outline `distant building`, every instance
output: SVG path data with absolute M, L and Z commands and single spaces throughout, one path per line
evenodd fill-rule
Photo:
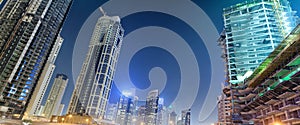
M 188 110 L 183 110 L 181 115 L 182 125 L 190 125 L 191 117 L 191 109 L 186 109 Z
M 45 107 L 43 113 L 44 114 L 46 118 L 50 119 L 52 116 L 53 115 L 59 115 L 59 109 L 61 102 L 63 96 L 65 91 L 66 85 L 67 87 L 68 80 L 67 76 L 63 74 L 57 74 L 57 75 L 55 79 L 51 89 L 48 97 L 46 101 Z
M 146 104 L 146 111 L 145 124 L 148 125 L 156 125 L 157 119 L 158 107 L 159 95 L 159 91 L 157 90 L 153 90 L 149 92 L 147 97 Z
M 140 125 L 144 123 L 145 122 L 146 114 L 146 107 L 147 106 L 143 105 L 137 108 L 137 123 L 136 121 L 137 125 Z
M 174 111 L 170 113 L 169 116 L 169 125 L 177 125 L 177 115 Z
M 115 121 L 117 116 L 118 104 L 108 104 L 106 114 L 105 113 L 105 118 L 106 120 Z
M 93 117 L 94 120 L 99 121 L 103 119 L 105 114 L 106 109 L 113 82 L 116 66 L 120 51 L 123 39 L 124 31 L 121 25 L 121 21 L 120 17 L 116 16 L 111 17 L 104 14 L 104 16 L 100 17 L 97 22 L 95 26 L 89 46 L 89 50 L 86 57 L 85 62 L 83 63 L 81 71 L 77 79 L 75 89 L 71 98 L 70 105 L 69 103 L 68 113 L 74 114 L 87 114 Z
M 130 125 L 135 124 L 136 120 L 137 121 L 135 116 L 136 108 L 137 103 L 138 99 L 133 93 L 129 92 L 123 92 L 122 97 L 121 95 L 120 99 L 118 103 L 117 112 L 116 124 L 117 123 L 121 125 Z
M 44 68 L 41 74 L 41 78 L 39 79 L 31 98 L 25 112 L 28 116 L 29 118 L 33 116 L 37 116 L 39 114 L 39 110 L 46 91 L 52 77 L 55 67 L 55 62 L 63 42 L 63 38 L 59 36 L 56 41 L 54 45 L 48 58 Z

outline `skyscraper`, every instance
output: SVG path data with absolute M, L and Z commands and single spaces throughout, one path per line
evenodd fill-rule
M 41 76 L 37 83 L 37 84 L 34 91 L 33 90 L 32 98 L 29 102 L 28 107 L 27 105 L 26 114 L 29 116 L 27 117 L 35 116 L 39 114 L 39 109 L 41 105 L 43 98 L 53 74 L 55 68 L 55 64 L 54 64 L 59 52 L 63 42 L 63 38 L 59 36 L 56 41 L 54 45 L 48 58 L 44 68 L 41 74 Z
M 45 107 L 43 113 L 44 114 L 46 118 L 50 119 L 52 115 L 60 115 L 59 110 L 60 104 L 61 106 L 61 101 L 65 91 L 66 85 L 67 87 L 68 80 L 67 76 L 63 74 L 57 74 L 57 75 L 51 89 L 48 97 L 46 101 Z
M 190 125 L 191 117 L 191 109 L 186 109 L 188 110 L 183 110 L 181 115 L 182 125 Z
M 168 120 L 169 125 L 177 125 L 177 116 L 176 111 L 175 113 L 174 111 L 170 113 L 169 116 L 169 122 Z
M 136 120 L 136 115 L 135 117 L 136 112 L 136 108 L 138 99 L 137 96 L 136 96 L 132 94 L 124 94 L 124 91 L 123 94 L 120 98 L 119 103 L 118 101 L 118 106 L 116 122 L 117 123 L 121 125 L 130 125 L 135 124 Z
M 6 113 L 13 114 L 15 118 L 22 118 L 26 108 L 38 81 L 41 77 L 41 73 L 44 67 L 48 57 L 53 47 L 64 22 L 72 2 L 72 0 L 9 0 L 5 5 L 0 14 L 0 81 L 0 106 L 9 108 Z
M 121 26 L 120 19 L 117 15 L 112 17 L 105 15 L 99 18 L 94 30 L 90 43 L 88 52 L 86 58 L 85 62 L 84 62 L 80 73 L 77 80 L 75 89 L 72 96 L 70 104 L 68 110 L 69 113 L 87 114 L 93 117 L 93 119 L 97 121 L 103 119 L 105 113 L 106 107 L 109 97 L 114 76 L 117 62 L 122 42 L 124 31 Z
M 286 0 L 249 0 L 238 4 L 224 9 L 224 22 L 226 34 L 226 46 L 228 65 L 229 77 L 230 83 L 235 84 L 241 82 L 255 70 L 258 66 L 278 45 L 290 32 L 297 24 L 297 18 L 292 10 L 288 1 Z
M 157 119 L 158 106 L 159 96 L 159 91 L 157 90 L 153 90 L 149 92 L 147 97 L 146 104 L 146 111 L 145 124 L 148 125 L 156 125 Z
M 64 104 L 60 104 L 58 110 L 56 114 L 58 116 L 62 116 L 65 105 Z

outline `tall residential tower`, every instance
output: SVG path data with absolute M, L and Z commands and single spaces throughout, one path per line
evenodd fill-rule
M 89 49 L 84 63 L 83 64 L 82 68 L 77 80 L 75 89 L 72 96 L 70 104 L 68 109 L 68 113 L 87 114 L 93 117 L 95 121 L 103 119 L 108 101 L 115 72 L 116 66 L 122 43 L 123 37 L 124 32 L 120 22 L 120 17 L 116 16 L 111 17 L 104 14 L 105 15 L 99 18 L 94 30 L 92 37 L 90 41 Z
M 48 97 L 46 101 L 45 107 L 43 113 L 44 114 L 46 118 L 50 119 L 52 115 L 58 115 L 62 114 L 60 112 L 62 111 L 59 111 L 62 99 L 68 82 L 68 79 L 66 75 L 62 74 L 57 74 L 56 78 L 55 79 L 51 89 Z
M 41 74 L 41 78 L 38 81 L 34 91 L 33 90 L 32 99 L 30 100 L 25 113 L 30 117 L 39 115 L 39 111 L 41 108 L 41 104 L 45 93 L 52 77 L 55 67 L 55 61 L 58 55 L 58 54 L 63 42 L 63 38 L 62 37 L 58 37 L 53 47 L 45 65 L 43 70 Z
M 14 114 L 14 118 L 22 118 L 34 90 L 38 82 L 42 78 L 41 73 L 45 66 L 47 59 L 49 56 L 64 22 L 71 6 L 72 0 L 8 0 L 0 13 L 0 88 L 0 106 L 6 109 L 5 113 L 8 115 Z

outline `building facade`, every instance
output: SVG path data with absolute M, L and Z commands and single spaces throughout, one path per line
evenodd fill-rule
M 62 116 L 63 115 L 63 111 L 65 106 L 64 104 L 60 104 L 56 115 L 58 116 Z
M 157 90 L 153 90 L 149 92 L 146 100 L 146 108 L 145 125 L 156 125 L 157 119 L 158 107 L 159 95 L 159 91 Z
M 225 33 L 220 35 L 219 44 L 225 51 L 222 56 L 226 63 L 226 72 L 227 74 L 225 84 L 226 85 L 223 89 L 224 94 L 220 100 L 221 101 L 230 100 L 230 103 L 225 105 L 230 108 L 230 111 L 222 110 L 226 112 L 219 115 L 219 123 L 226 122 L 224 123 L 230 122 L 230 124 L 243 124 L 243 119 L 240 112 L 241 106 L 244 102 L 238 99 L 241 95 L 252 91 L 245 85 L 245 81 L 249 78 L 257 67 L 276 49 L 284 38 L 288 36 L 288 35 L 298 23 L 298 17 L 295 16 L 295 12 L 291 10 L 290 3 L 286 0 L 249 0 L 223 9 L 223 14 L 225 30 Z M 226 104 L 224 102 L 219 102 L 219 104 Z M 220 108 L 224 108 L 222 105 Z M 228 112 L 230 116 L 227 116 Z
M 55 61 L 58 55 L 63 42 L 63 38 L 59 36 L 56 41 L 54 45 L 48 58 L 44 68 L 41 74 L 41 76 L 37 83 L 37 84 L 31 98 L 33 98 L 30 100 L 25 113 L 27 114 L 28 118 L 39 115 L 39 109 L 40 109 L 43 98 L 52 77 L 52 75 L 55 69 Z
M 44 114 L 46 118 L 50 119 L 52 116 L 53 115 L 60 115 L 59 111 L 59 107 L 60 107 L 63 96 L 68 82 L 68 79 L 66 75 L 62 74 L 57 74 L 57 75 L 55 79 L 46 102 L 43 113 Z
M 4 7 L 0 13 L 0 63 L 0 106 L 5 107 L 9 107 L 5 114 L 7 115 L 11 115 L 15 118 L 22 118 L 37 83 L 41 77 L 41 73 L 44 67 L 48 57 L 53 47 L 71 6 L 72 0 L 10 0 L 12 1 L 7 1 Z
M 228 64 L 229 82 L 235 84 L 241 82 L 255 70 L 259 65 L 279 44 L 290 32 L 297 24 L 297 18 L 292 10 L 288 1 L 286 0 L 249 0 L 232 6 L 224 9 L 223 17 L 224 21 L 226 40 L 226 47 Z
M 169 116 L 169 122 L 168 120 L 169 125 L 177 125 L 177 116 L 176 111 L 175 113 L 174 111 L 170 113 Z
M 190 125 L 191 119 L 191 109 L 186 109 L 188 110 L 183 110 L 181 115 L 182 123 L 184 125 Z
M 105 116 L 105 118 L 104 119 L 112 121 L 115 121 L 117 116 L 117 114 L 118 104 L 108 104 L 107 106 L 107 110 Z
M 115 72 L 116 65 L 121 48 L 124 31 L 121 26 L 120 22 L 120 18 L 117 16 L 110 17 L 106 15 L 99 18 L 94 30 L 90 43 L 88 52 L 86 58 L 85 62 L 84 62 L 76 83 L 76 86 L 71 99 L 68 110 L 69 113 L 86 114 L 91 116 L 97 121 L 103 119 L 105 114 L 106 106 L 108 102 L 109 97 L 114 76 Z
M 243 85 L 239 85 L 239 89 L 235 91 L 237 97 L 234 101 L 236 105 L 234 106 L 239 106 L 238 111 L 242 119 L 242 123 L 246 124 L 265 125 L 273 124 L 288 125 L 296 125 L 300 124 L 300 66 L 299 59 L 300 61 L 300 56 L 299 52 L 300 48 L 300 25 L 298 25 L 282 42 L 268 57 L 254 72 L 244 83 Z
M 135 124 L 137 120 L 136 119 L 136 109 L 138 98 L 135 96 L 130 96 L 122 95 L 118 103 L 117 115 L 116 119 L 116 123 L 120 124 L 121 125 L 131 125 Z

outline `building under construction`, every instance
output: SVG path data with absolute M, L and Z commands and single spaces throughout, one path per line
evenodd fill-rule
M 300 56 L 300 23 L 282 42 L 265 60 L 253 73 L 250 77 L 245 80 L 244 84 L 240 84 L 231 89 L 223 90 L 227 94 L 231 94 L 232 99 L 233 115 L 233 123 L 240 123 L 260 125 L 280 124 L 289 125 L 300 125 Z M 234 119 L 235 116 L 238 119 Z

